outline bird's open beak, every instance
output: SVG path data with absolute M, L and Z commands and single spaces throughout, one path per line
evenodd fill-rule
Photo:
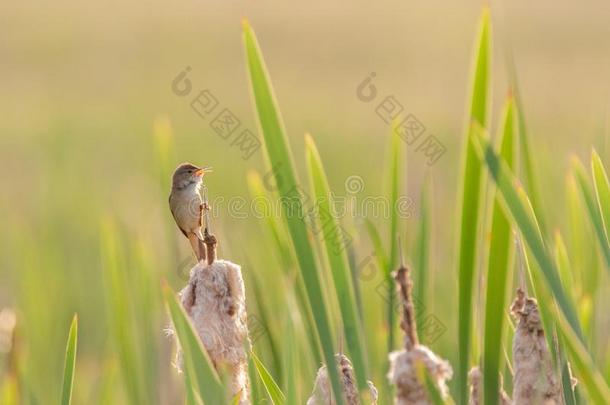
M 204 174 L 212 171 L 212 168 L 210 167 L 206 167 L 196 170 L 194 174 L 199 177 L 202 177 Z

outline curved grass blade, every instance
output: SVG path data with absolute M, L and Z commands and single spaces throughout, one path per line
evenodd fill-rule
M 257 372 L 271 400 L 275 405 L 279 405 L 284 404 L 286 399 L 284 394 L 279 387 L 271 375 L 260 360 L 253 351 L 250 351 L 250 355 L 252 359 L 255 366 Z
M 592 400 L 592 403 L 599 404 L 605 404 L 610 403 L 610 389 L 591 357 L 577 336 L 567 322 L 565 318 L 561 316 L 557 318 L 558 325 L 563 337 L 562 341 L 567 348 L 568 354 L 581 383 L 586 389 L 587 393 Z
M 570 239 L 570 245 L 571 256 L 574 266 L 575 283 L 573 289 L 580 301 L 585 297 L 594 297 L 599 285 L 598 280 L 601 266 L 599 263 L 600 259 L 598 254 L 590 254 L 591 248 L 590 235 L 594 233 L 591 223 L 583 218 L 583 213 L 586 209 L 580 195 L 581 194 L 573 172 L 569 172 L 566 178 L 566 190 L 569 222 L 568 235 Z M 579 313 L 581 321 L 585 330 L 588 329 L 587 315 L 582 312 L 585 307 L 579 302 Z
M 402 234 L 399 230 L 398 215 L 396 209 L 400 193 L 400 186 L 405 181 L 402 177 L 403 164 L 401 157 L 402 139 L 394 132 L 395 123 L 392 123 L 392 129 L 390 137 L 389 156 L 386 178 L 388 191 L 388 199 L 391 208 L 390 213 L 390 221 L 389 244 L 390 242 L 389 256 L 386 269 L 384 268 L 388 291 L 393 291 L 395 284 L 391 274 L 398 264 L 398 256 L 397 235 Z M 388 352 L 394 350 L 395 333 L 394 320 L 395 316 L 396 298 L 396 294 L 388 294 L 387 305 L 386 309 L 387 313 L 388 333 Z
M 502 158 L 496 154 L 488 140 L 481 134 L 477 133 L 473 138 L 477 151 L 485 162 L 501 196 L 502 207 L 504 211 L 514 222 L 519 228 L 532 253 L 538 264 L 541 271 L 561 310 L 562 315 L 566 317 L 569 324 L 580 338 L 584 340 L 580 325 L 577 318 L 575 310 L 563 288 L 554 262 L 548 252 L 541 233 L 526 195 L 524 191 Z
M 322 285 L 313 247 L 309 237 L 307 226 L 303 220 L 303 208 L 302 193 L 297 181 L 296 172 L 284 128 L 264 61 L 255 35 L 248 22 L 243 21 L 243 37 L 251 88 L 260 129 L 263 136 L 267 159 L 272 169 L 280 197 L 291 204 L 281 203 L 283 213 L 296 255 L 300 270 L 305 284 L 310 306 L 316 323 L 316 329 L 327 365 L 335 399 L 338 404 L 343 404 L 341 386 L 334 356 L 334 340 L 328 313 L 328 306 L 321 291 Z
M 289 310 L 285 316 L 284 327 L 284 337 L 282 346 L 284 378 L 284 387 L 286 398 L 286 404 L 291 405 L 299 404 L 299 393 L 297 381 L 297 377 L 299 374 L 299 360 L 296 348 L 299 346 L 295 334 L 295 327 Z
M 247 174 L 247 179 L 249 190 L 253 198 L 258 202 L 264 204 L 265 212 L 270 214 L 266 215 L 267 228 L 270 232 L 273 242 L 277 249 L 280 262 L 285 272 L 291 279 L 293 278 L 294 260 L 289 244 L 286 242 L 288 237 L 284 224 L 280 223 L 276 216 L 271 214 L 275 208 L 271 206 L 269 194 L 265 191 L 265 187 L 259 173 L 254 171 Z M 310 331 L 314 329 L 314 319 L 308 304 L 304 286 L 301 278 L 297 277 L 294 281 L 296 289 L 297 300 L 302 312 L 305 314 L 305 320 Z M 308 335 L 309 342 L 315 358 L 316 363 L 320 361 L 322 356 L 315 335 Z
M 595 193 L 599 211 L 606 237 L 605 239 L 607 246 L 610 239 L 610 184 L 603 164 L 599 156 L 595 150 L 592 150 L 591 165 L 594 182 Z
M 572 273 L 572 269 L 565 244 L 558 229 L 555 233 L 555 258 L 559 272 L 560 277 L 563 285 L 573 301 L 575 298 L 574 288 L 575 286 L 574 279 Z
M 425 181 L 424 185 L 422 189 L 420 222 L 414 250 L 415 254 L 414 260 L 416 276 L 416 281 L 414 285 L 414 296 L 419 304 L 423 308 L 427 308 L 427 291 L 428 283 L 429 261 L 430 229 L 430 221 L 431 187 L 429 176 Z M 421 331 L 425 330 L 424 325 L 426 318 L 423 316 L 416 316 L 417 330 Z
M 543 280 L 536 272 L 541 271 L 545 284 L 544 288 L 537 289 L 537 294 L 544 294 L 548 289 L 548 294 L 541 298 L 548 309 L 555 307 L 553 319 L 557 324 L 567 346 L 572 362 L 583 381 L 588 393 L 595 403 L 606 403 L 610 398 L 610 390 L 592 360 L 583 343 L 584 339 L 575 311 L 561 284 L 555 265 L 547 250 L 535 218 L 523 189 L 518 186 L 516 180 L 503 160 L 495 153 L 488 140 L 478 133 L 475 139 L 478 153 L 485 162 L 502 196 L 502 206 L 505 211 L 519 228 L 531 251 L 538 265 L 532 273 L 534 280 Z M 558 306 L 549 305 L 554 301 Z M 537 285 L 542 286 L 539 281 Z
M 610 270 L 610 244 L 608 241 L 597 202 L 593 191 L 586 174 L 584 167 L 580 161 L 575 158 L 572 161 L 572 168 L 583 199 L 585 203 L 593 228 L 598 240 L 602 255 L 606 262 L 606 268 Z
M 184 373 L 184 378 L 185 400 L 185 405 L 198 405 L 199 403 L 197 399 L 193 390 L 194 387 L 191 381 L 190 377 L 188 373 Z
M 75 368 L 77 347 L 78 333 L 78 317 L 76 313 L 72 320 L 69 332 L 66 350 L 64 371 L 61 401 L 61 405 L 68 405 L 71 403 Z
M 482 359 L 483 393 L 484 403 L 494 405 L 498 403 L 498 394 L 500 386 L 499 378 L 502 367 L 502 345 L 505 328 L 505 313 L 507 292 L 511 275 L 513 248 L 511 226 L 499 203 L 499 199 L 495 197 L 493 205 L 491 231 L 491 239 L 488 258 L 485 309 L 484 340 L 483 361 Z M 514 147 L 515 139 L 514 116 L 514 106 L 513 99 L 508 99 L 504 108 L 500 139 L 500 154 L 510 168 L 514 167 Z
M 453 399 L 448 395 L 444 399 L 441 392 L 434 379 L 430 374 L 430 372 L 420 360 L 415 363 L 416 371 L 416 375 L 420 383 L 425 386 L 427 395 L 429 400 L 431 404 L 436 405 L 454 405 Z
M 539 274 L 534 263 L 527 264 L 527 260 L 525 261 L 531 276 L 542 315 L 545 330 L 549 331 L 548 336 L 556 324 L 562 337 L 561 342 L 567 347 L 567 351 L 581 383 L 586 388 L 587 392 L 595 404 L 606 404 L 610 398 L 610 390 L 586 349 L 581 340 L 574 331 L 565 316 L 562 315 L 555 304 L 552 294 L 547 285 L 543 284 Z M 556 349 L 553 344 L 549 345 L 555 351 Z
M 457 383 L 460 390 L 458 403 L 466 403 L 468 394 L 467 377 L 471 345 L 472 303 L 475 267 L 476 263 L 481 179 L 481 164 L 472 145 L 472 128 L 470 123 L 474 121 L 485 127 L 487 123 L 490 65 L 490 25 L 489 10 L 485 6 L 480 19 L 478 37 L 474 62 L 470 106 L 468 118 L 467 137 L 465 141 L 465 150 L 461 204 L 461 210 L 458 269 L 459 283 L 458 326 L 459 361 L 457 373 Z
M 317 204 L 318 214 L 318 226 L 322 228 L 323 242 L 326 254 L 332 273 L 335 291 L 339 304 L 343 322 L 344 332 L 348 350 L 352 360 L 359 390 L 368 389 L 367 379 L 368 371 L 362 327 L 358 314 L 351 274 L 346 251 L 343 247 L 344 229 L 335 216 L 335 210 L 334 203 L 331 199 L 331 193 L 326 174 L 318 151 L 314 141 L 310 135 L 306 135 L 306 157 L 311 186 Z
M 276 216 L 271 214 L 274 208 L 271 205 L 270 200 L 264 188 L 265 187 L 259 173 L 254 171 L 248 173 L 247 178 L 248 187 L 251 195 L 258 202 L 264 204 L 265 219 L 267 227 L 277 248 L 282 265 L 288 270 L 292 267 L 294 261 L 291 255 L 290 248 L 286 242 L 287 239 L 286 230 L 278 220 Z
M 162 288 L 165 302 L 183 353 L 185 373 L 188 373 L 189 379 L 194 385 L 194 391 L 198 393 L 205 405 L 225 403 L 225 394 L 224 389 L 216 372 L 200 340 L 182 306 L 179 302 L 174 292 L 165 282 Z
M 280 343 L 282 332 L 277 332 L 272 321 L 274 320 L 273 311 L 268 308 L 268 305 L 262 297 L 265 297 L 265 289 L 260 286 L 265 284 L 264 275 L 254 272 L 250 278 L 254 296 L 257 297 L 256 304 L 257 317 L 253 316 L 250 308 L 251 314 L 248 319 L 251 325 L 255 319 L 258 324 L 260 321 L 260 327 L 264 328 L 264 336 L 271 354 L 272 360 L 272 366 L 281 377 L 282 373 L 282 364 Z M 260 338 L 258 338 L 255 343 L 260 344 Z M 282 383 L 281 378 L 279 383 Z
M 110 327 L 119 357 L 120 363 L 120 369 L 129 399 L 132 403 L 149 403 L 148 394 L 144 386 L 142 368 L 137 343 L 134 319 L 131 311 L 133 307 L 132 297 L 129 292 L 127 276 L 124 271 L 127 259 L 119 243 L 120 234 L 113 220 L 109 218 L 103 218 L 101 229 L 101 249 L 102 263 L 107 284 L 106 289 L 110 292 L 108 298 L 109 303 Z

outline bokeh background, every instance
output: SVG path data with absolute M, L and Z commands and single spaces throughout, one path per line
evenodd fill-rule
M 79 312 L 80 334 L 75 403 L 128 403 L 128 384 L 122 376 L 114 336 L 112 283 L 104 274 L 104 249 L 99 230 L 114 234 L 122 252 L 131 317 L 151 319 L 150 333 L 143 332 L 144 360 L 149 360 L 150 403 L 174 403 L 182 396 L 180 378 L 171 367 L 173 347 L 162 331 L 168 322 L 157 291 L 163 277 L 177 290 L 184 284 L 184 269 L 189 263 L 189 247 L 171 221 L 167 203 L 170 170 L 179 162 L 187 161 L 215 167 L 207 182 L 211 198 L 250 198 L 246 178 L 249 171 L 267 172 L 261 152 L 246 160 L 191 109 L 188 102 L 171 91 L 172 79 L 188 65 L 194 89 L 208 89 L 248 127 L 257 131 L 243 57 L 240 20 L 247 16 L 259 36 L 299 169 L 304 169 L 303 135 L 309 131 L 316 140 L 335 193 L 344 196 L 346 178 L 360 175 L 364 186 L 358 197 L 382 195 L 388 127 L 375 113 L 374 106 L 356 98 L 356 86 L 373 71 L 379 92 L 394 96 L 446 146 L 446 154 L 432 167 L 412 148 L 408 149 L 408 181 L 402 193 L 413 199 L 413 215 L 402 223 L 409 241 L 417 225 L 421 184 L 426 175 L 433 181 L 433 237 L 431 260 L 434 298 L 430 308 L 448 330 L 431 346 L 450 359 L 455 359 L 457 284 L 455 257 L 457 193 L 470 60 L 481 3 L 477 1 L 289 2 L 129 1 L 94 2 L 44 1 L 0 3 L 0 171 L 2 227 L 0 234 L 0 308 L 13 308 L 17 313 L 20 360 L 31 397 L 44 404 L 58 397 L 65 339 L 72 313 Z M 493 123 L 507 94 L 506 53 L 512 51 L 519 77 L 547 217 L 553 227 L 565 227 L 564 181 L 570 154 L 586 157 L 594 144 L 604 159 L 610 158 L 607 140 L 610 62 L 610 5 L 602 0 L 576 2 L 518 1 L 491 3 L 494 32 Z M 244 272 L 272 274 L 277 263 L 261 243 L 261 219 L 228 215 L 224 205 L 212 221 L 222 256 L 244 265 Z M 372 356 L 382 359 L 384 347 L 375 348 L 375 336 L 383 334 L 383 308 L 372 283 L 363 283 Z M 370 245 L 359 216 L 348 221 L 355 231 L 358 259 L 369 255 Z M 250 302 L 257 302 L 251 288 L 251 275 L 245 274 Z M 279 288 L 269 277 L 260 287 L 263 291 Z M 282 309 L 281 293 L 267 304 Z M 371 218 L 384 230 L 384 218 Z M 383 379 L 384 369 L 377 369 L 374 378 Z M 313 382 L 313 367 L 303 380 Z

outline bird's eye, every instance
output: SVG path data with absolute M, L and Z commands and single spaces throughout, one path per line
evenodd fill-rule
M 194 171 L 190 170 L 189 169 L 188 173 L 192 173 Z

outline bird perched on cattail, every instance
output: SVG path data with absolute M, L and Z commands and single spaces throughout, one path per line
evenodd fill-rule
M 172 187 L 169 199 L 170 209 L 177 225 L 181 231 L 188 239 L 196 256 L 198 261 L 204 260 L 206 256 L 206 251 L 201 230 L 203 222 L 203 210 L 208 208 L 202 200 L 200 193 L 203 177 L 206 173 L 210 172 L 212 168 L 206 167 L 201 168 L 189 163 L 182 163 L 176 169 L 173 174 L 172 181 Z

